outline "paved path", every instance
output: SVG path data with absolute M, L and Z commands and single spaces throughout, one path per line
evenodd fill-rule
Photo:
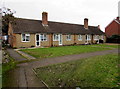
M 17 61 L 27 60 L 25 59 L 27 58 L 25 58 L 12 49 L 7 49 L 7 51 L 8 51 L 10 56 L 12 57 Z
M 39 80 L 33 72 L 32 69 L 24 67 L 18 67 L 20 68 L 16 68 L 8 72 L 9 80 L 10 78 L 10 84 L 6 87 L 27 87 L 25 89 L 28 87 L 45 87 L 43 88 L 47 89 L 45 85 Z
M 33 61 L 35 62 L 26 63 L 30 65 L 30 67 L 35 68 L 36 68 L 49 65 L 52 64 L 62 63 L 65 62 L 69 61 L 78 60 L 85 58 L 88 58 L 94 56 L 102 55 L 114 53 L 118 53 L 118 49 L 114 49 L 110 50 L 102 51 L 87 53 L 77 54 L 73 55 L 69 55 L 60 57 L 50 58 L 46 58 L 39 61 Z
M 97 52 L 87 53 L 72 55 L 65 56 L 52 58 L 46 58 L 39 61 L 30 62 L 26 63 L 19 64 L 18 67 L 20 67 L 13 70 L 12 71 L 12 76 L 14 76 L 15 83 L 13 83 L 13 86 L 22 87 L 45 87 L 45 85 L 39 80 L 38 79 L 35 75 L 32 70 L 32 68 L 35 68 L 44 66 L 52 64 L 61 63 L 74 60 L 78 60 L 84 58 L 92 57 L 93 56 L 102 55 L 114 53 L 118 53 L 118 49 L 114 49 L 110 50 L 102 51 Z M 8 49 L 7 51 L 9 52 L 12 57 L 19 61 L 22 60 L 28 60 L 24 58 L 20 55 L 14 51 L 12 50 L 14 49 Z
M 10 86 L 15 87 L 46 87 L 37 77 L 33 72 L 31 67 L 30 67 L 23 63 L 23 65 L 19 66 L 21 65 L 16 66 L 18 67 L 8 73 L 10 74 L 8 75 L 13 75 L 11 77 L 13 78 L 10 80 L 14 80 L 15 81 L 11 81 L 11 85 L 8 87 L 12 87 Z M 12 57 L 17 61 L 28 60 L 26 58 L 22 57 L 22 56 L 12 49 L 7 49 L 7 50 L 9 53 L 11 57 Z

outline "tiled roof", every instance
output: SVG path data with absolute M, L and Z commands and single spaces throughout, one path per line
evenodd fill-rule
M 99 29 L 98 29 L 97 25 L 96 27 L 92 26 L 89 26 L 87 30 L 86 28 L 85 30 L 84 25 L 74 24 L 67 23 L 55 22 L 50 21 L 48 22 L 48 26 L 44 26 L 42 25 L 42 21 L 40 20 L 33 20 L 27 19 L 17 18 L 16 20 L 15 18 L 15 22 L 16 23 L 12 24 L 13 29 L 13 33 L 55 33 L 70 34 L 97 34 L 95 35 L 100 34 L 104 34 L 104 32 L 103 32 Z

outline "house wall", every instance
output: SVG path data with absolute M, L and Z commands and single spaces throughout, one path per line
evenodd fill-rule
M 102 40 L 102 36 L 103 36 L 103 41 L 105 44 L 106 40 L 106 36 L 104 35 L 98 35 L 96 36 L 100 36 L 99 37 L 99 41 L 100 39 Z M 98 40 L 95 39 L 96 34 L 95 36 L 94 34 L 93 36 L 93 43 L 97 43 L 95 42 L 98 41 Z
M 22 42 L 21 38 L 21 34 L 16 34 L 16 45 L 17 43 L 16 47 L 27 47 L 36 46 L 36 39 L 35 38 L 36 34 L 30 34 L 30 41 L 28 42 Z M 51 45 L 50 40 L 50 36 L 51 35 L 47 34 L 47 41 L 40 41 L 40 46 L 44 46 L 47 47 Z
M 107 38 L 105 34 L 104 36 L 104 40 L 103 40 L 105 44 Z
M 78 40 L 78 36 L 80 35 L 75 35 L 75 43 L 78 44 L 85 44 L 85 35 L 82 35 L 82 40 Z
M 16 47 L 16 34 L 13 34 L 12 26 L 11 23 L 9 23 L 8 34 L 9 35 L 8 42 L 12 47 Z
M 93 44 L 95 44 L 98 40 L 95 39 L 96 36 L 100 36 L 98 35 L 93 35 Z
M 92 35 L 90 35 L 90 40 L 87 41 L 86 39 L 86 35 L 88 34 L 84 35 L 85 37 L 85 42 L 88 42 L 90 45 L 92 42 Z
M 105 32 L 107 37 L 111 37 L 113 35 L 120 35 L 120 29 L 119 31 L 120 27 L 120 26 L 117 22 L 113 21 L 112 23 L 108 25 L 105 29 Z
M 59 46 L 59 41 L 53 41 L 53 46 Z
M 17 48 L 22 47 L 27 47 L 36 46 L 36 40 L 35 42 L 36 39 L 35 38 L 36 34 L 30 34 L 30 41 L 28 42 L 22 42 L 21 38 L 21 34 L 12 34 L 13 37 L 11 38 L 13 39 L 12 42 L 12 47 L 19 47 Z M 68 45 L 81 44 L 85 44 L 86 40 L 86 35 L 82 35 L 82 41 L 80 40 L 78 40 L 78 35 L 71 35 L 71 39 L 69 42 L 66 38 L 67 35 L 62 35 L 62 45 Z M 47 34 L 47 41 L 41 41 L 40 46 L 46 47 L 55 46 L 59 46 L 59 41 L 53 41 L 53 37 L 52 34 Z M 94 40 L 95 34 L 93 37 L 93 43 L 96 43 L 96 40 Z M 92 37 L 91 35 L 91 40 L 90 40 L 87 42 L 92 43 L 91 41 L 92 41 Z M 104 43 L 106 39 L 105 40 L 105 35 L 104 38 Z
M 16 47 L 28 47 L 35 46 L 35 34 L 30 34 L 30 41 L 28 42 L 22 42 L 21 38 L 21 34 L 16 34 Z
M 67 40 L 67 35 L 63 34 L 62 37 L 62 45 L 68 45 L 81 44 L 85 44 L 86 40 L 86 35 L 82 35 L 82 40 L 78 40 L 78 35 L 71 35 L 71 40 Z M 59 41 L 53 41 L 53 46 L 59 46 Z M 91 43 L 91 40 L 89 40 L 88 43 Z
M 62 38 L 63 45 L 70 45 L 74 44 L 74 35 L 71 35 L 71 40 L 67 40 L 67 35 L 62 35 L 63 40 Z
M 50 43 L 51 39 L 50 34 L 47 34 L 47 41 L 42 41 L 40 42 L 40 46 L 48 47 L 51 46 L 51 41 Z

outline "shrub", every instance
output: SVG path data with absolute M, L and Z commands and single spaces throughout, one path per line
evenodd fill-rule
M 110 43 L 120 43 L 119 39 L 120 41 L 120 35 L 112 35 L 111 37 L 107 38 L 107 41 L 105 42 Z

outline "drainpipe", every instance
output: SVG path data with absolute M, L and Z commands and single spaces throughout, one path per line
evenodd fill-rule
M 74 46 L 76 43 L 76 36 L 75 38 L 76 35 L 74 33 Z
M 99 34 L 98 36 L 98 45 L 99 43 Z
M 51 32 L 50 37 L 50 47 L 53 47 L 53 34 Z
M 92 38 L 91 37 L 91 42 L 93 45 L 93 34 L 91 34 Z

